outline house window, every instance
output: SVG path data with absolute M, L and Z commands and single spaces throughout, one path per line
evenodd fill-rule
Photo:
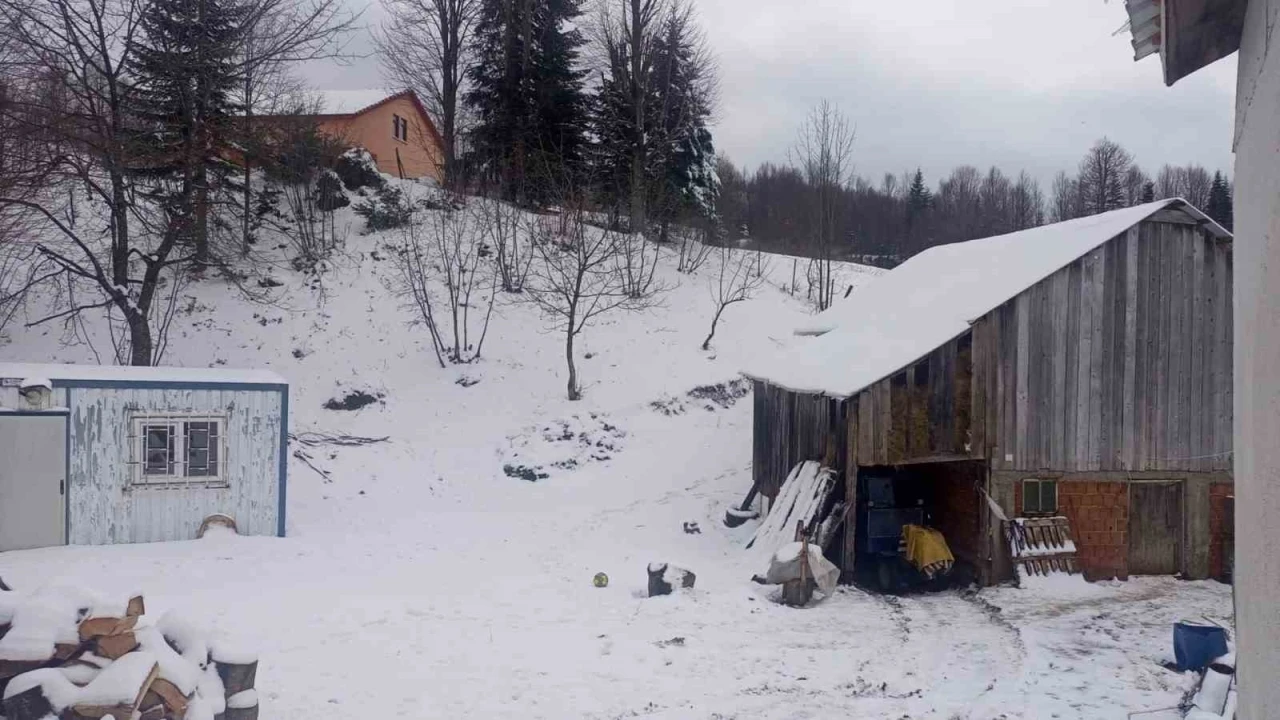
M 222 472 L 225 462 L 225 418 L 216 416 L 135 416 L 132 421 L 132 432 L 130 439 L 133 474 L 131 485 L 153 487 L 220 486 L 226 483 Z
M 408 136 L 408 125 L 407 120 L 398 115 L 393 115 L 393 134 L 396 139 L 407 142 Z
M 1024 515 L 1053 515 L 1058 513 L 1057 490 L 1057 480 L 1028 479 L 1023 481 L 1022 496 L 1022 510 Z

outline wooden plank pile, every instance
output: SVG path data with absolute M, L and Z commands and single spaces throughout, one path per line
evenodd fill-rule
M 0 716 L 6 720 L 104 720 L 257 720 L 258 704 L 255 686 L 257 656 L 221 642 L 211 642 L 208 634 L 171 612 L 154 621 L 146 615 L 142 596 L 121 600 L 105 599 L 75 588 L 51 587 L 28 593 L 0 590 Z
M 1005 525 L 1015 570 L 1022 576 L 1034 575 L 1043 576 L 1058 573 L 1074 574 L 1078 572 L 1076 558 L 1076 547 L 1071 535 L 1070 525 L 1067 517 L 1016 518 Z

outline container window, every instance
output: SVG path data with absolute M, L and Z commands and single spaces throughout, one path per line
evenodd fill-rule
M 204 416 L 171 417 L 140 416 L 133 418 L 132 425 L 130 463 L 134 469 L 131 485 L 152 487 L 225 486 L 222 470 L 225 462 L 225 418 Z

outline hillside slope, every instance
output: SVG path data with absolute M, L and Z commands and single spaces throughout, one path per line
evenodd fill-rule
M 354 231 L 318 291 L 312 278 L 275 267 L 268 274 L 284 282 L 274 306 L 251 303 L 217 280 L 193 284 L 172 332 L 169 361 L 184 366 L 270 367 L 291 380 L 294 428 L 390 437 L 386 444 L 314 452 L 328 479 L 298 460 L 291 460 L 287 539 L 222 537 L 153 545 L 57 548 L 0 555 L 0 576 L 21 587 L 60 579 L 120 591 L 143 590 L 158 611 L 173 606 L 212 618 L 220 630 L 261 644 L 264 717 L 548 718 L 1124 717 L 1123 710 L 1175 703 L 1188 680 L 1154 664 L 1166 655 L 1168 623 L 1181 615 L 1229 612 L 1229 593 L 1214 584 L 1154 580 L 1106 586 L 1068 602 L 1013 589 L 886 600 L 847 589 L 809 610 L 790 610 L 770 602 L 771 590 L 748 582 L 760 559 L 741 550 L 751 526 L 727 531 L 718 518 L 750 486 L 750 402 L 741 383 L 690 393 L 696 388 L 735 382 L 742 361 L 792 341 L 789 329 L 810 310 L 774 286 L 726 313 L 711 353 L 699 350 L 713 309 L 707 288 L 711 267 L 695 277 L 677 273 L 670 253 L 659 265 L 663 280 L 675 286 L 658 310 L 609 316 L 587 331 L 579 348 L 585 400 L 565 400 L 562 340 L 528 304 L 506 301 L 497 309 L 481 363 L 439 369 L 425 335 L 387 290 L 390 233 L 358 235 L 353 215 L 342 213 Z M 93 361 L 93 352 L 57 328 L 15 329 L 0 360 Z M 645 566 L 652 561 L 676 561 L 699 574 L 695 591 L 658 599 L 644 599 Z M 383 401 L 355 412 L 325 410 L 323 403 L 353 388 L 384 395 Z M 535 468 L 549 476 L 532 483 L 509 475 L 504 466 Z M 841 267 L 841 284 L 868 281 L 875 271 Z M 778 258 L 773 267 L 779 283 L 790 279 L 790 262 Z M 101 353 L 106 339 L 101 326 L 84 329 Z M 592 587 L 592 575 L 603 570 L 613 579 L 606 589 Z

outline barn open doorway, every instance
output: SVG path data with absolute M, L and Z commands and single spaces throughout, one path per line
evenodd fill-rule
M 965 460 L 890 466 L 859 467 L 857 476 L 856 537 L 853 579 L 864 587 L 891 592 L 937 589 L 967 585 L 977 577 L 981 515 L 980 487 L 986 475 L 985 462 Z M 920 525 L 940 532 L 955 562 L 943 572 L 933 574 L 922 572 L 906 555 L 902 528 L 907 525 Z

